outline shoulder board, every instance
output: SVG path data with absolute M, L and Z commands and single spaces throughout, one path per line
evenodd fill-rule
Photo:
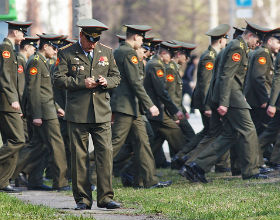
M 243 50 L 244 48 L 244 43 L 242 42 L 240 42 L 240 46 Z
M 73 44 L 68 44 L 60 48 L 60 50 L 63 50 L 71 46 Z
M 99 44 L 110 49 L 112 49 L 112 48 L 108 46 L 101 43 Z
M 8 42 L 4 41 L 0 44 L 5 45 L 11 46 L 10 45 Z
M 209 54 L 210 57 L 215 58 L 215 55 L 213 51 L 210 51 Z
M 34 60 L 39 60 L 39 55 L 37 53 L 34 57 Z

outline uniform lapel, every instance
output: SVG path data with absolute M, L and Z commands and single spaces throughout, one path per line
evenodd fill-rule
M 76 42 L 75 44 L 75 48 L 74 48 L 76 56 L 81 59 L 81 60 L 89 65 L 90 65 L 89 59 L 88 59 L 80 45 L 79 42 Z

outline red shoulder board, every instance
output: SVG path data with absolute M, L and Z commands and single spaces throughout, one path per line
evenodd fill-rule
M 208 62 L 207 64 L 206 62 L 205 68 L 208 70 L 212 70 L 214 66 L 212 62 Z
M 235 62 L 236 62 L 240 61 L 241 57 L 242 56 L 238 53 L 234 53 L 232 56 L 232 60 Z
M 258 60 L 258 62 L 262 65 L 266 64 L 266 58 L 264 57 L 260 57 Z
M 36 75 L 38 72 L 37 68 L 36 67 L 32 67 L 30 70 L 30 74 L 32 75 Z
M 138 64 L 138 58 L 135 56 L 134 55 L 131 59 L 131 62 L 135 64 Z
M 58 57 L 55 64 L 55 66 L 59 66 L 58 65 L 60 61 L 60 59 Z
M 20 65 L 18 67 L 18 72 L 19 74 L 23 73 L 23 67 L 24 66 Z
M 161 69 L 156 72 L 156 73 L 158 77 L 163 77 L 164 75 L 163 69 L 162 71 Z
M 10 58 L 10 52 L 8 51 L 3 51 L 2 54 L 3 58 L 7 58 L 6 59 Z
M 172 74 L 168 74 L 166 77 L 167 81 L 169 82 L 173 82 L 174 80 L 174 76 Z

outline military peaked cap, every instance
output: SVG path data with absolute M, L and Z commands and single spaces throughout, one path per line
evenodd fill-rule
M 206 36 L 207 35 L 211 37 L 217 38 L 221 38 L 223 37 L 228 38 L 228 35 L 227 34 L 230 29 L 230 26 L 227 24 L 221 24 L 217 26 L 218 27 L 213 28 L 206 32 Z
M 14 21 L 6 21 L 7 24 L 8 22 L 8 29 L 10 29 L 19 30 L 23 32 L 26 37 L 27 29 L 27 28 L 31 26 L 32 24 L 32 22 L 28 22 Z

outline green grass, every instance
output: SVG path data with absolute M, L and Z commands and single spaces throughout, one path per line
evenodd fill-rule
M 18 199 L 5 193 L 0 193 L 0 219 L 7 220 L 51 220 L 49 219 L 56 220 L 91 220 L 94 218 L 87 218 L 80 216 L 75 216 L 63 213 L 55 209 L 49 208 L 42 206 L 27 204 L 24 203 Z
M 126 207 L 131 208 L 135 208 L 138 214 L 142 213 L 149 214 L 162 215 L 169 219 L 279 219 L 280 213 L 280 181 L 276 178 L 265 180 L 256 180 L 244 181 L 239 177 L 233 178 L 230 176 L 223 176 L 211 173 L 207 178 L 212 181 L 207 184 L 191 184 L 185 179 L 177 175 L 177 172 L 168 170 L 160 171 L 163 175 L 162 180 L 172 179 L 174 183 L 171 187 L 160 189 L 140 189 L 136 190 L 131 188 L 123 188 L 118 178 L 114 180 L 115 199 L 121 202 Z

